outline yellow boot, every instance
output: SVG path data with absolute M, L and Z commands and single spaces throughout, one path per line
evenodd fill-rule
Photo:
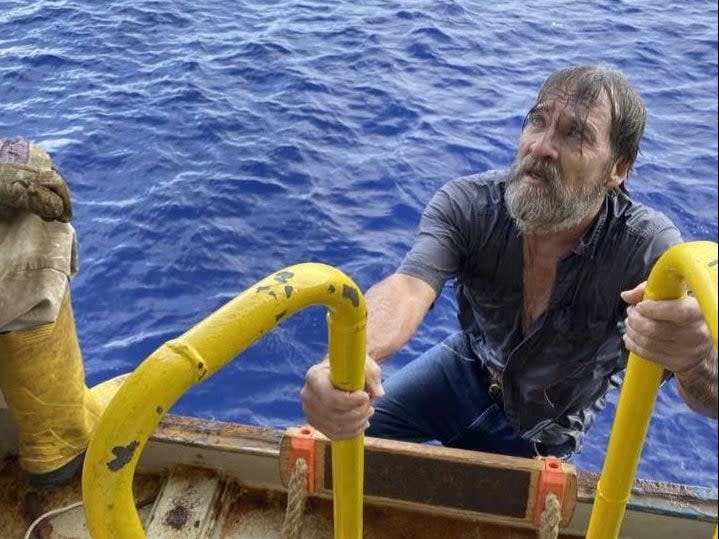
M 31 483 L 38 487 L 61 484 L 74 476 L 82 466 L 85 449 L 101 412 L 101 405 L 85 385 L 82 358 L 76 334 L 69 289 L 55 322 L 30 329 L 8 332 L 0 335 L 0 388 L 18 426 L 20 464 L 30 475 Z

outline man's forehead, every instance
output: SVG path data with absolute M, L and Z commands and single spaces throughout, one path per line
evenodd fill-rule
M 587 118 L 592 117 L 596 120 L 609 119 L 609 101 L 603 93 L 598 96 L 591 103 L 584 100 L 579 100 L 575 97 L 571 95 L 553 93 L 544 96 L 534 105 L 533 110 L 546 112 L 551 114 L 570 115 L 574 117 Z

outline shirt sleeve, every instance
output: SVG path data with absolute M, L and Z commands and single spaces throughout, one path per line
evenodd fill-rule
M 425 209 L 421 218 L 414 244 L 399 266 L 397 272 L 413 276 L 425 281 L 439 294 L 447 280 L 456 276 L 462 260 L 466 253 L 468 216 L 470 210 L 468 197 L 456 180 L 442 187 L 433 197 Z
M 660 257 L 671 247 L 682 242 L 682 238 L 678 229 L 672 225 L 668 224 L 659 230 L 646 245 L 644 252 L 645 272 L 644 279 L 648 278 L 650 272 Z
M 669 248 L 682 242 L 683 240 L 680 232 L 667 217 L 658 212 L 651 211 L 652 220 L 642 223 L 641 227 L 635 225 L 635 230 L 640 230 L 644 232 L 637 244 L 632 246 L 632 250 L 636 259 L 635 266 L 639 269 L 631 280 L 624 285 L 623 289 L 629 289 L 648 279 L 650 273 L 657 261 Z M 626 368 L 629 353 L 626 349 L 622 340 L 620 341 L 622 358 L 622 369 Z M 665 370 L 662 379 L 662 385 L 674 376 L 672 372 Z M 622 321 L 621 335 L 626 331 Z M 620 382 L 624 380 L 622 375 Z M 623 309 L 627 308 L 623 305 Z

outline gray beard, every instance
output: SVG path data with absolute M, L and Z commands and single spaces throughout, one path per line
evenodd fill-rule
M 594 211 L 606 194 L 606 180 L 592 185 L 584 186 L 576 192 L 564 184 L 561 180 L 556 182 L 550 181 L 546 189 L 538 189 L 522 183 L 521 178 L 524 172 L 516 161 L 506 175 L 505 205 L 520 232 L 525 235 L 540 232 L 556 232 L 568 229 L 576 225 Z

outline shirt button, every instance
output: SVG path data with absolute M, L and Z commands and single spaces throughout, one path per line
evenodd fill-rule
M 502 391 L 500 386 L 496 383 L 493 383 L 489 385 L 488 392 L 489 396 L 493 399 L 498 399 L 501 394 Z

